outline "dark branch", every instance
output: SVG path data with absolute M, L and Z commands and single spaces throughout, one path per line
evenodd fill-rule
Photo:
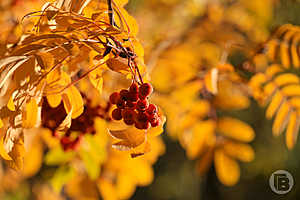
M 114 26 L 116 25 L 114 19 L 114 14 L 112 6 L 112 0 L 107 0 L 108 7 L 108 11 L 110 12 L 108 12 L 110 23 L 113 27 Z

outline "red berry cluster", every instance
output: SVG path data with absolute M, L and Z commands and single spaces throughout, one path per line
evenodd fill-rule
M 141 129 L 147 129 L 151 127 L 149 126 L 155 127 L 160 124 L 160 120 L 157 111 L 158 113 L 157 107 L 153 104 L 149 104 L 148 99 L 147 99 L 153 91 L 152 85 L 148 83 L 144 83 L 138 87 L 137 83 L 133 83 L 128 90 L 123 89 L 119 92 L 115 92 L 110 95 L 110 104 L 114 104 L 118 107 L 112 111 L 112 118 L 115 120 L 119 120 L 123 119 L 124 123 L 128 125 L 135 125 L 136 128 Z
M 90 99 L 89 99 L 84 95 L 82 94 L 83 99 L 84 97 L 85 103 L 84 112 L 77 118 L 72 120 L 70 128 L 62 135 L 58 135 L 57 129 L 63 121 L 67 115 L 65 111 L 63 103 L 62 103 L 54 109 L 49 105 L 47 100 L 43 97 L 42 114 L 42 126 L 51 130 L 53 136 L 59 139 L 61 145 L 65 151 L 71 150 L 75 150 L 78 146 L 82 138 L 86 134 L 90 134 L 94 135 L 96 132 L 94 125 L 94 120 L 97 116 L 110 122 L 111 119 L 109 115 L 109 112 L 111 105 L 109 102 L 105 107 L 97 106 L 93 107 Z M 77 135 L 71 135 L 72 131 L 78 133 Z

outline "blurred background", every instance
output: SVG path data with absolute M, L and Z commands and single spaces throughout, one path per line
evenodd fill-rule
M 207 200 L 246 199 L 298 199 L 300 196 L 300 185 L 299 187 L 300 173 L 299 169 L 300 163 L 299 154 L 300 146 L 299 142 L 292 151 L 286 149 L 284 134 L 275 139 L 272 135 L 272 121 L 265 119 L 265 110 L 260 108 L 256 102 L 252 101 L 251 106 L 242 112 L 234 113 L 235 116 L 248 122 L 254 128 L 256 135 L 255 139 L 251 144 L 255 151 L 255 158 L 253 162 L 241 164 L 241 178 L 237 185 L 230 187 L 226 187 L 219 182 L 212 166 L 205 176 L 197 176 L 195 168 L 195 162 L 187 160 L 185 153 L 178 141 L 169 138 L 167 132 L 163 134 L 163 138 L 166 145 L 166 152 L 158 161 L 154 166 L 156 178 L 152 184 L 148 187 L 142 188 L 138 188 L 132 199 L 159 199 L 164 200 L 179 199 L 203 199 Z M 131 0 L 126 7 L 137 19 L 141 28 L 140 38 L 146 49 L 153 44 L 149 44 L 149 37 L 164 37 L 163 34 L 178 34 L 186 20 L 193 18 L 191 13 L 185 13 L 184 9 L 190 6 L 196 10 L 194 14 L 202 16 L 207 12 L 206 1 L 204 0 L 185 1 L 175 0 L 156 0 L 152 1 L 142 0 Z M 282 0 L 272 1 L 260 0 L 258 1 L 239 1 L 252 4 L 253 2 L 253 11 L 247 10 L 253 16 L 260 14 L 267 18 L 265 26 L 268 35 L 279 26 L 285 24 L 289 24 L 300 25 L 300 1 L 294 0 Z M 288 194 L 282 195 L 275 194 L 270 188 L 269 183 L 269 178 L 273 172 L 280 169 L 288 170 L 292 175 L 295 183 L 293 189 Z M 159 20 L 159 26 L 165 26 L 167 31 L 160 31 L 155 28 Z M 226 1 L 228 4 L 238 2 L 233 0 L 231 1 Z M 234 62 L 238 63 L 244 61 L 236 59 Z M 149 22 L 152 22 L 154 27 L 150 27 Z M 147 59 L 148 52 L 146 53 L 146 63 Z M 145 18 L 150 20 L 145 22 Z M 261 24 L 257 20 L 256 24 Z M 193 3 L 200 7 L 197 8 Z
M 130 199 L 137 200 L 201 200 L 258 199 L 283 199 L 292 200 L 300 198 L 300 188 L 299 184 L 300 178 L 300 142 L 296 143 L 295 148 L 289 151 L 286 147 L 284 135 L 275 138 L 272 134 L 272 121 L 265 118 L 265 109 L 260 107 L 257 102 L 250 98 L 250 107 L 236 111 L 226 111 L 226 113 L 248 123 L 252 126 L 256 134 L 255 139 L 250 143 L 255 152 L 255 159 L 248 163 L 240 163 L 241 175 L 239 182 L 235 185 L 228 187 L 218 181 L 213 164 L 204 175 L 200 176 L 195 168 L 196 161 L 187 158 L 185 149 L 168 127 L 161 137 L 165 144 L 165 152 L 153 166 L 155 175 L 153 182 L 147 187 L 138 187 Z M 228 48 L 222 41 L 235 36 L 235 34 L 221 39 L 219 38 L 223 33 L 221 28 L 209 28 L 222 25 L 224 19 L 228 19 L 225 23 L 232 23 L 232 29 L 242 36 L 241 42 L 236 45 L 241 45 L 244 50 L 238 51 L 234 48 L 227 51 L 226 60 L 234 66 L 239 66 L 247 60 L 249 51 L 252 51 L 269 37 L 272 32 L 281 25 L 286 24 L 300 25 L 300 0 L 295 0 L 130 0 L 125 7 L 130 14 L 134 16 L 139 25 L 139 38 L 145 49 L 145 63 L 148 65 L 155 88 L 162 93 L 168 91 L 161 83 L 156 74 L 162 64 L 160 58 L 169 56 L 167 54 L 174 46 L 184 44 L 186 40 L 191 44 L 197 43 L 199 38 L 204 38 L 206 30 L 222 49 Z M 32 188 L 32 184 L 44 180 L 51 171 L 51 167 L 43 165 L 40 171 L 35 175 L 17 183 L 17 179 L 6 180 L 7 188 L 2 191 L 1 200 L 18 200 L 33 199 L 32 193 L 40 192 Z M 294 178 L 294 187 L 288 194 L 282 195 L 275 194 L 269 187 L 269 178 L 273 172 L 280 169 L 288 170 Z M 30 5 L 24 0 L 16 10 L 17 15 L 23 15 L 42 4 L 39 0 L 34 1 L 34 6 Z M 209 51 L 205 48 L 195 48 L 195 55 L 201 57 L 205 54 L 208 58 L 205 64 L 212 64 L 216 59 L 218 63 L 220 58 L 214 58 L 214 54 L 207 55 Z M 167 119 L 166 128 L 171 123 Z M 235 39 L 229 39 L 233 41 L 235 47 Z M 81 200 L 90 198 L 77 198 Z M 11 173 L 9 177 L 15 176 Z

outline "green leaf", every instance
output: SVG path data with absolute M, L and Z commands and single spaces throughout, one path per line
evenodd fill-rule
M 75 152 L 69 151 L 71 152 L 64 152 L 60 146 L 59 147 L 52 149 L 46 154 L 45 159 L 45 163 L 48 165 L 58 165 L 63 164 L 69 161 L 75 156 Z
M 50 182 L 54 190 L 58 193 L 60 192 L 62 188 L 68 181 L 72 179 L 75 174 L 75 169 L 68 165 L 64 165 L 60 167 L 59 167 L 56 171 L 54 175 L 51 179 Z
M 100 172 L 101 168 L 101 164 L 105 161 L 106 157 L 106 153 L 105 148 L 102 143 L 97 140 L 98 139 L 97 135 L 93 136 L 89 135 L 85 135 L 85 142 L 79 152 L 79 154 L 82 159 L 87 172 L 90 178 L 94 180 L 99 177 Z

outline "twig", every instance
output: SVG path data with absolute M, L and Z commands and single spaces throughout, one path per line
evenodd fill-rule
M 112 0 L 107 0 L 108 8 L 108 12 L 109 10 L 108 14 L 110 22 L 111 25 L 114 26 L 116 25 L 114 19 L 114 14 L 112 6 Z

